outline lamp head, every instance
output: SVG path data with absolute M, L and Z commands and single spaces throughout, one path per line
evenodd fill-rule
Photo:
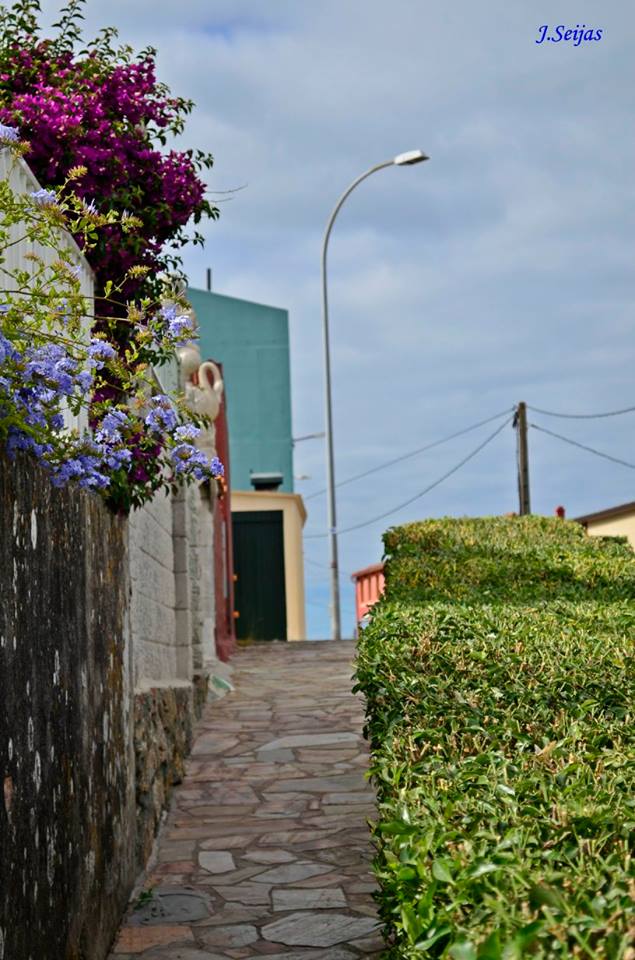
M 392 162 L 396 165 L 413 165 L 429 159 L 429 157 L 420 150 L 407 151 L 396 156 Z

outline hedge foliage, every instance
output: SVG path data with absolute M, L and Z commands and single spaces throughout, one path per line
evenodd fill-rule
M 574 524 L 530 518 L 521 520 L 437 521 L 389 531 L 385 541 L 389 555 L 387 589 L 359 643 L 357 681 L 367 700 L 367 730 L 372 746 L 372 772 L 378 789 L 379 821 L 375 829 L 378 850 L 375 867 L 381 887 L 380 910 L 391 940 L 386 957 L 444 957 L 456 960 L 503 960 L 579 957 L 630 960 L 635 956 L 635 658 L 635 605 L 631 602 L 634 555 L 623 544 L 591 541 Z M 565 570 L 563 599 L 558 599 L 553 572 L 560 562 Z M 488 602 L 479 602 L 478 583 L 489 585 Z M 600 599 L 569 599 L 576 592 L 587 598 L 593 583 Z M 510 577 L 505 576 L 505 546 L 512 558 Z M 414 570 L 420 573 L 415 587 L 409 580 Z M 528 558 L 521 578 L 523 550 Z M 481 572 L 472 557 L 483 558 Z M 540 556 L 550 574 L 542 575 Z
M 592 600 L 635 599 L 635 567 L 632 550 L 617 538 L 589 537 L 578 523 L 542 517 L 433 520 L 391 529 L 384 536 L 387 561 L 387 597 L 411 601 L 451 600 L 472 603 L 492 602 L 527 603 L 551 599 Z

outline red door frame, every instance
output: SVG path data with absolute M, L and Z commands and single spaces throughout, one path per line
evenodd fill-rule
M 226 392 L 223 391 L 219 413 L 215 422 L 217 455 L 225 467 L 225 493 L 216 499 L 214 511 L 214 567 L 215 589 L 215 638 L 217 655 L 221 661 L 227 662 L 236 649 L 234 610 L 234 579 L 231 502 L 230 463 Z M 222 363 L 214 361 L 218 367 L 222 376 Z

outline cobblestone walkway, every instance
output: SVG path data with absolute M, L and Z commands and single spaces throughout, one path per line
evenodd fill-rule
M 265 956 L 270 960 L 336 960 L 380 955 L 382 940 L 377 931 L 369 865 L 372 856 L 366 819 L 373 816 L 373 794 L 364 778 L 368 755 L 361 735 L 362 705 L 350 692 L 352 642 L 258 645 L 239 652 L 234 661 L 235 692 L 206 707 L 183 785 L 177 788 L 172 811 L 162 831 L 157 862 L 146 882 L 153 895 L 128 913 L 111 960 L 217 960 Z

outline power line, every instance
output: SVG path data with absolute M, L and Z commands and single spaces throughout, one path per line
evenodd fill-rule
M 597 450 L 581 443 L 532 423 L 529 426 L 539 431 L 561 440 L 569 444 L 608 460 L 635 470 L 635 464 L 629 462 Z
M 487 438 L 451 469 L 421 491 L 402 503 L 373 518 L 342 530 L 338 530 L 338 535 L 354 531 L 370 525 L 395 513 L 417 500 L 439 485 L 446 479 L 455 473 L 463 466 L 474 457 L 511 423 L 514 418 L 510 417 L 502 424 Z M 306 540 L 326 537 L 329 534 L 314 534 L 306 536 Z
M 305 597 L 305 603 L 311 606 L 316 607 L 322 609 L 329 610 L 331 606 L 327 603 L 318 601 Z M 356 613 L 354 605 L 350 602 L 344 599 L 342 603 L 343 607 L 350 613 Z
M 341 487 L 380 471 L 400 462 L 404 461 L 470 432 L 512 412 L 509 408 L 504 411 L 480 421 L 470 426 L 415 450 L 384 462 L 372 468 L 337 483 L 336 487 Z M 304 497 L 304 502 L 326 493 L 326 487 Z
M 633 412 L 635 412 L 635 407 L 631 407 L 613 411 L 591 414 L 576 414 L 560 413 L 546 410 L 532 406 L 527 403 L 527 408 L 534 412 L 553 417 L 569 419 L 593 419 L 611 417 Z
M 304 561 L 314 567 L 330 571 L 331 567 L 327 564 L 316 561 L 311 558 L 304 556 Z M 339 570 L 340 576 L 344 579 L 351 579 L 353 575 L 345 571 L 340 568 Z

